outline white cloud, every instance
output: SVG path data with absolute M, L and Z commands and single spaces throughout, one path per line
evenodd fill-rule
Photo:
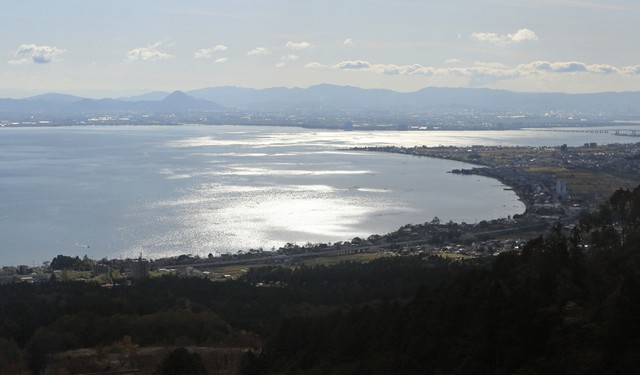
M 299 56 L 291 54 L 281 57 L 283 58 L 280 59 L 287 61 L 294 61 L 299 59 Z
M 620 72 L 621 70 L 613 66 L 606 64 L 595 64 L 587 66 L 589 72 L 599 74 L 615 74 Z
M 336 69 L 353 70 L 371 69 L 371 65 L 369 62 L 360 60 L 355 60 L 357 61 L 348 61 L 340 62 L 332 67 Z
M 485 63 L 481 64 L 476 63 L 476 65 L 471 67 L 455 68 L 444 69 L 438 72 L 443 75 L 459 76 L 469 78 L 469 86 L 480 86 L 502 80 L 511 79 L 519 77 L 520 73 L 515 69 L 504 66 L 500 64 L 489 64 Z
M 527 64 L 518 65 L 517 69 L 524 74 L 536 74 L 544 72 L 553 73 L 581 73 L 604 74 L 613 74 L 618 73 L 624 70 L 619 69 L 613 66 L 605 64 L 595 64 L 589 65 L 582 62 L 576 62 L 574 61 L 564 62 L 535 61 Z
M 528 29 L 524 28 L 526 29 L 520 29 L 514 34 L 509 34 L 507 35 L 507 39 L 513 42 L 518 43 L 516 42 L 531 41 L 538 41 L 539 39 L 536 34 L 532 30 Z
M 311 44 L 307 42 L 296 42 L 288 41 L 285 46 L 288 48 L 296 50 L 307 49 L 311 47 Z
M 380 73 L 392 75 L 424 75 L 429 76 L 433 75 L 435 71 L 434 68 L 426 67 L 418 64 L 406 65 L 401 65 L 401 66 L 390 64 L 376 64 L 371 67 L 376 71 Z
M 226 51 L 228 48 L 224 45 L 216 45 L 216 46 L 199 50 L 194 53 L 194 57 L 197 58 L 212 58 L 216 52 Z
M 512 34 L 500 35 L 496 33 L 490 33 L 478 32 L 470 34 L 470 38 L 481 42 L 495 44 L 495 45 L 504 46 L 514 43 L 519 43 L 527 41 L 538 41 L 539 39 L 535 32 L 529 29 L 523 28 L 525 29 L 519 29 L 516 33 Z
M 316 69 L 329 68 L 329 66 L 316 62 L 313 62 L 306 64 L 305 67 L 308 68 Z
M 269 54 L 269 50 L 267 48 L 263 47 L 257 47 L 251 50 L 246 53 L 247 56 L 256 56 L 265 55 Z
M 536 61 L 530 63 L 517 65 L 519 66 L 511 67 L 502 64 L 488 63 L 479 63 L 472 67 L 462 68 L 451 68 L 444 71 L 447 74 L 469 77 L 473 80 L 481 79 L 485 81 L 492 79 L 493 81 L 518 78 L 548 74 L 589 74 L 596 75 L 619 74 L 622 70 L 610 65 L 602 64 L 586 64 L 582 62 L 560 62 Z
M 278 68 L 282 68 L 286 66 L 287 65 L 283 62 L 280 62 L 276 64 L 275 67 Z
M 163 52 L 158 49 L 163 43 L 159 42 L 151 46 L 138 48 L 131 50 L 127 52 L 127 59 L 131 61 L 135 61 L 139 60 L 148 61 L 164 60 L 169 59 L 175 57 L 167 53 Z
M 347 39 L 342 43 L 347 46 L 352 46 L 354 43 L 352 39 L 350 38 Z
M 14 54 L 15 59 L 9 61 L 10 64 L 17 65 L 28 63 L 30 61 L 37 64 L 46 64 L 55 60 L 58 54 L 62 54 L 66 50 L 52 46 L 41 46 L 34 44 L 23 44 L 18 48 Z
M 354 61 L 344 61 L 334 65 L 330 68 L 342 70 L 358 70 L 369 71 L 377 73 L 392 75 L 414 75 L 418 74 L 427 75 L 434 75 L 434 68 L 424 67 L 418 64 L 406 65 L 401 66 L 393 64 L 371 64 L 370 62 L 361 60 L 356 60 Z M 316 66 L 309 66 L 312 64 L 308 64 L 307 67 L 323 67 L 319 64 Z
M 636 65 L 634 66 L 627 66 L 621 69 L 623 73 L 628 74 L 640 74 L 640 65 Z
M 226 63 L 228 60 L 228 58 L 224 57 L 223 58 L 219 58 L 215 60 L 214 59 L 214 63 Z
M 8 63 L 12 65 L 21 65 L 26 64 L 30 62 L 30 60 L 26 58 L 21 58 L 23 59 L 17 59 L 9 60 Z
M 448 64 L 457 64 L 461 62 L 459 59 L 455 58 L 453 58 L 446 60 L 445 63 Z
M 485 42 L 495 44 L 502 44 L 505 40 L 505 38 L 499 36 L 498 34 L 494 33 L 483 33 L 477 32 L 471 34 L 470 38 L 481 42 Z
M 628 74 L 624 69 L 620 69 L 610 65 L 602 64 L 587 64 L 580 62 L 560 62 L 537 61 L 520 65 L 513 67 L 498 63 L 477 63 L 471 67 L 436 69 L 438 75 L 447 75 L 460 76 L 469 78 L 469 84 L 473 86 L 484 85 L 502 80 L 548 75 L 575 75 L 577 74 L 588 75 Z

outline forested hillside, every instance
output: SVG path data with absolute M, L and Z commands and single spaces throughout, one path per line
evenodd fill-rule
M 558 224 L 548 235 L 530 241 L 521 253 L 512 252 L 499 255 L 490 267 L 477 266 L 459 274 L 450 282 L 441 285 L 423 284 L 410 300 L 393 299 L 344 309 L 319 317 L 293 317 L 285 321 L 260 353 L 249 353 L 246 373 L 418 374 L 431 373 L 452 373 L 471 374 L 635 373 L 640 365 L 640 235 L 640 187 L 633 191 L 618 190 L 597 214 L 583 217 L 579 225 L 570 230 Z

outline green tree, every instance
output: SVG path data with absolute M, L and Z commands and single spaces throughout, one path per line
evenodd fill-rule
M 640 228 L 640 185 L 633 190 L 623 189 L 617 189 L 601 208 L 600 213 L 601 224 L 604 232 L 607 227 L 611 227 L 618 228 L 620 232 L 620 242 L 624 244 L 628 236 Z
M 156 372 L 157 375 L 207 375 L 207 371 L 203 363 L 199 354 L 195 353 L 191 353 L 185 348 L 181 347 L 170 352 L 163 360 L 160 366 Z
M 53 270 L 66 270 L 87 271 L 91 270 L 91 262 L 89 258 L 85 255 L 83 259 L 80 259 L 78 256 L 74 257 L 61 255 L 57 255 L 52 261 L 50 265 Z
M 22 352 L 16 343 L 12 341 L 0 338 L 0 373 L 5 374 L 17 374 L 23 372 L 26 368 Z

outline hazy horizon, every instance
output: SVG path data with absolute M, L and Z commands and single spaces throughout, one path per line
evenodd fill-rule
M 261 88 L 241 86 L 213 86 L 201 87 L 187 90 L 183 90 L 179 88 L 164 90 L 155 90 L 151 89 L 147 90 L 132 89 L 126 90 L 81 90 L 71 91 L 60 90 L 56 91 L 36 90 L 20 90 L 0 89 L 0 99 L 25 99 L 48 94 L 57 94 L 75 96 L 82 98 L 93 99 L 124 99 L 147 95 L 156 93 L 169 95 L 174 92 L 181 92 L 188 93 L 192 91 L 229 87 L 252 90 L 287 89 L 308 89 L 315 86 L 326 85 L 330 85 L 344 87 L 351 87 L 366 90 L 373 88 L 368 88 L 350 85 L 337 85 L 326 83 L 320 83 L 307 86 L 278 86 Z M 530 91 L 522 91 L 503 89 L 498 89 L 479 87 L 460 87 L 438 86 L 428 86 L 420 89 L 409 91 L 400 91 L 391 89 L 379 88 L 382 90 L 387 90 L 398 93 L 414 93 L 426 89 L 480 89 L 501 90 L 516 93 L 559 94 L 579 95 L 586 94 L 625 93 L 640 92 L 640 87 L 636 90 L 614 91 L 599 91 L 575 93 L 559 91 L 544 91 L 540 92 Z M 13 93 L 14 96 L 5 95 L 5 93 Z

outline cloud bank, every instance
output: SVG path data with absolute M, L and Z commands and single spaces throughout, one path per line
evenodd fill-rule
M 640 75 L 640 65 L 623 67 L 619 68 L 608 64 L 587 64 L 582 62 L 570 61 L 553 62 L 547 61 L 536 61 L 515 66 L 509 66 L 498 63 L 486 63 L 478 62 L 469 67 L 431 67 L 418 64 L 405 65 L 385 64 L 376 64 L 363 60 L 350 60 L 331 65 L 314 62 L 304 65 L 308 68 L 341 70 L 348 71 L 362 71 L 390 75 L 452 76 L 467 77 L 472 85 L 484 84 L 501 80 L 537 76 L 545 74 L 561 74 L 624 75 Z
M 66 50 L 52 46 L 41 46 L 34 44 L 23 44 L 15 51 L 14 56 L 15 58 L 8 62 L 13 65 L 25 64 L 31 62 L 37 64 L 47 64 L 55 60 L 58 55 L 63 53 Z

